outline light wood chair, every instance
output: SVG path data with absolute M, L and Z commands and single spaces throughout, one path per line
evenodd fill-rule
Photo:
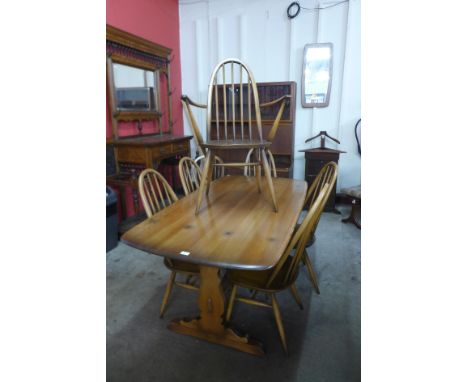
M 213 170 L 212 176 L 212 180 L 215 180 L 224 176 L 225 174 L 224 167 L 220 166 L 216 166 Z M 200 170 L 203 171 L 205 163 L 206 163 L 204 154 L 195 159 L 195 163 L 199 166 Z M 214 160 L 215 164 L 220 164 L 224 163 L 222 159 L 218 156 L 214 155 Z
M 273 155 L 269 149 L 267 149 L 266 152 L 268 160 L 268 163 L 271 170 L 272 176 L 276 178 L 277 176 L 276 167 Z M 244 169 L 244 176 L 254 176 L 256 175 L 255 171 L 255 167 L 245 166 Z M 254 153 L 254 149 L 250 149 L 247 154 L 246 157 L 245 162 L 249 164 L 252 160 L 252 154 Z
M 338 170 L 337 164 L 334 162 L 329 162 L 322 168 L 309 188 L 307 192 L 304 204 L 304 208 L 307 208 L 308 203 L 313 204 L 326 184 L 330 184 L 331 186 L 328 190 L 328 192 L 325 196 L 325 203 L 327 202 L 336 181 Z M 305 250 L 302 256 L 302 260 L 307 269 L 311 282 L 317 294 L 320 294 L 317 276 L 312 265 L 312 263 L 306 251 Z M 310 247 L 315 241 L 315 232 L 318 221 L 317 223 L 312 229 L 306 243 L 306 248 Z M 296 230 L 300 227 L 300 223 L 296 225 Z
M 302 307 L 302 303 L 299 296 L 295 283 L 298 275 L 298 267 L 305 249 L 305 245 L 311 231 L 317 224 L 321 213 L 325 204 L 325 196 L 329 191 L 330 185 L 326 184 L 312 205 L 299 228 L 294 234 L 282 256 L 276 266 L 271 269 L 260 271 L 228 270 L 227 275 L 228 281 L 233 285 L 227 308 L 225 317 L 226 321 L 230 321 L 234 304 L 237 301 L 258 306 L 272 308 L 284 351 L 288 353 L 285 333 L 276 296 L 277 293 L 286 289 L 290 289 L 297 303 Z M 237 291 L 239 287 L 246 288 L 255 293 L 250 297 L 237 297 Z M 271 298 L 271 304 L 259 300 L 254 298 L 258 292 L 264 293 Z M 294 255 L 289 254 L 296 248 Z
M 154 169 L 146 169 L 139 174 L 138 185 L 139 191 L 147 217 L 150 218 L 156 213 L 177 201 L 178 199 L 171 187 L 162 175 Z M 199 288 L 190 283 L 192 277 L 199 275 L 199 267 L 194 264 L 177 260 L 168 259 L 165 256 L 164 261 L 165 266 L 171 271 L 161 306 L 160 311 L 160 317 L 163 317 L 168 300 L 174 284 L 187 289 L 198 291 Z M 175 281 L 177 273 L 186 275 L 186 282 Z
M 199 188 L 201 177 L 201 171 L 195 160 L 189 157 L 182 157 L 179 162 L 179 173 L 183 188 L 186 196 L 191 193 L 195 191 Z
M 240 60 L 231 57 L 219 63 L 213 71 L 209 84 L 207 105 L 203 105 L 190 100 L 187 96 L 182 96 L 182 102 L 187 113 L 197 146 L 202 154 L 206 156 L 206 164 L 203 171 L 197 201 L 195 214 L 198 214 L 204 192 L 209 193 L 212 172 L 214 167 L 239 167 L 252 166 L 256 168 L 257 188 L 261 191 L 260 167 L 264 168 L 268 188 L 275 212 L 278 208 L 266 152 L 276 134 L 285 105 L 290 96 L 284 96 L 276 100 L 260 105 L 256 83 L 251 70 Z M 248 163 L 214 163 L 213 156 L 213 150 L 255 149 L 255 160 Z M 276 118 L 267 138 L 263 140 L 260 107 L 269 106 L 282 101 Z M 207 135 L 206 143 L 203 139 L 190 106 L 207 109 L 206 127 Z

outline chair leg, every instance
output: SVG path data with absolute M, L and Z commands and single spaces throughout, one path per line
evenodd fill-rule
M 268 186 L 273 203 L 275 213 L 276 212 L 278 212 L 278 208 L 275 193 L 271 176 L 271 172 L 268 163 L 264 149 L 261 149 L 262 161 L 263 167 L 267 181 Z
M 196 206 L 195 215 L 198 215 L 202 200 L 205 190 L 207 181 L 207 177 L 209 170 L 211 158 L 211 152 L 212 151 L 208 150 L 207 151 L 205 162 L 205 166 L 204 166 L 201 179 L 197 197 L 197 202 Z
M 296 302 L 301 310 L 303 310 L 303 305 L 301 300 L 297 289 L 294 283 L 290 286 L 290 289 Z
M 254 168 L 256 179 L 258 193 L 261 193 L 261 167 L 260 165 L 256 165 Z M 260 162 L 260 154 L 258 150 L 257 149 L 256 155 L 257 153 L 257 157 L 256 159 L 259 164 Z
M 212 182 L 214 165 L 215 160 L 210 160 L 208 172 L 206 180 L 206 195 L 210 194 L 209 193 L 211 182 Z
M 160 317 L 162 318 L 164 314 L 165 309 L 174 283 L 176 275 L 176 271 L 172 271 L 166 286 L 165 295 L 164 293 L 163 299 L 160 310 Z
M 305 250 L 302 256 L 302 259 L 307 268 L 310 279 L 313 286 L 318 295 L 320 292 L 318 284 L 318 279 L 316 274 L 312 266 L 312 264 Z
M 342 222 L 347 223 L 349 222 L 354 224 L 358 229 L 361 229 L 361 225 L 358 222 L 356 218 L 357 210 L 359 206 L 360 208 L 360 204 L 358 205 L 357 206 L 356 201 L 353 201 L 352 208 L 350 215 L 346 218 L 342 219 Z
M 226 312 L 225 319 L 226 322 L 230 320 L 232 313 L 234 303 L 237 291 L 237 287 L 238 286 L 234 285 L 233 286 L 229 300 Z
M 272 305 L 273 310 L 277 326 L 280 336 L 283 348 L 286 354 L 288 354 L 286 339 L 285 333 L 278 304 L 276 297 L 274 293 L 271 293 Z

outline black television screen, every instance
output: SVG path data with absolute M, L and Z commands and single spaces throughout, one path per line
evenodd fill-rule
M 155 110 L 154 93 L 152 87 L 128 87 L 124 88 L 116 88 L 116 97 L 117 109 L 122 110 Z

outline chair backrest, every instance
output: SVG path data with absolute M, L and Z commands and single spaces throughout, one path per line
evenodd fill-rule
M 276 178 L 277 176 L 276 168 L 274 159 L 273 155 L 270 150 L 267 149 L 266 152 L 267 157 L 269 166 L 271 170 L 271 175 Z M 244 176 L 255 176 L 256 174 L 256 170 L 255 166 L 245 166 L 244 169 Z M 248 152 L 246 156 L 245 163 L 249 163 L 253 161 L 259 161 L 254 158 L 252 160 L 252 155 L 254 151 L 252 147 Z
M 188 157 L 183 157 L 179 162 L 179 173 L 183 188 L 186 195 L 198 189 L 200 185 L 201 179 L 201 170 L 197 164 L 192 158 Z
M 299 227 L 299 229 L 295 231 L 286 249 L 275 268 L 267 283 L 267 287 L 271 285 L 274 280 L 278 277 L 283 277 L 282 283 L 287 284 L 291 283 L 297 271 L 297 267 L 300 261 L 312 229 L 317 225 L 324 207 L 332 188 L 330 184 L 326 183 L 315 200 Z M 287 266 L 286 262 L 291 252 L 296 246 L 296 251 L 291 262 Z M 284 266 L 289 267 L 279 276 L 280 272 Z
M 224 171 L 224 167 L 220 166 L 214 166 L 213 169 L 213 173 L 212 180 L 215 180 L 224 176 L 225 172 Z M 205 161 L 205 156 L 200 156 L 195 159 L 195 162 L 199 167 L 202 172 L 204 167 Z M 219 157 L 215 155 L 214 159 L 214 163 L 216 164 L 220 164 L 224 163 L 223 160 Z
M 307 192 L 304 204 L 305 206 L 310 200 L 311 206 L 319 194 L 325 184 L 329 183 L 333 186 L 336 180 L 338 168 L 336 163 L 331 161 L 326 164 L 320 171 L 309 188 Z
M 229 58 L 220 62 L 214 69 L 210 81 L 208 89 L 207 118 L 207 140 L 214 139 L 223 141 L 230 140 L 252 141 L 254 139 L 262 140 L 262 129 L 259 99 L 256 82 L 252 73 L 245 63 L 235 58 Z M 211 135 L 212 124 L 215 124 L 215 133 Z
M 154 169 L 146 169 L 140 173 L 138 181 L 139 192 L 143 203 L 144 208 L 148 218 L 155 214 L 155 213 L 172 204 L 178 199 L 171 187 L 162 175 Z

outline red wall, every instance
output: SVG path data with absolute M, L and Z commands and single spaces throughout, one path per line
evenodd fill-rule
M 181 75 L 178 0 L 106 0 L 106 23 L 120 29 L 172 49 L 171 71 L 173 115 L 173 133 L 183 135 L 182 105 L 180 101 L 181 91 Z M 119 127 L 119 135 L 122 136 L 139 134 L 135 123 L 121 123 Z M 106 138 L 112 137 L 112 125 L 108 100 L 106 94 Z M 131 216 L 134 212 L 130 189 L 127 189 L 126 196 L 127 214 Z M 154 131 L 155 127 L 152 123 L 143 124 L 143 133 L 149 133 Z M 162 82 L 160 86 L 166 86 Z
M 106 5 L 106 22 L 110 25 L 151 41 L 172 49 L 171 78 L 173 92 L 172 97 L 173 110 L 174 134 L 183 134 L 182 115 L 182 106 L 180 101 L 181 91 L 181 77 L 178 0 L 107 0 Z M 123 124 L 119 127 L 119 134 L 123 136 L 137 134 L 136 124 L 131 123 Z M 112 137 L 112 126 L 109 109 L 109 104 L 107 99 L 106 106 L 106 137 Z M 154 127 L 150 124 L 143 127 L 143 133 L 154 131 Z

